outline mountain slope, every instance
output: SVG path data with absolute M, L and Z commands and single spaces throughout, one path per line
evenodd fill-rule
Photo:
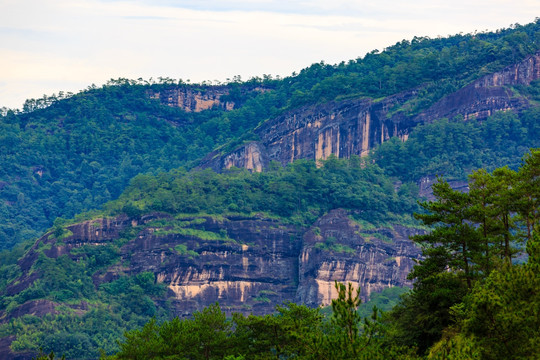
M 413 191 L 395 191 L 392 182 L 374 165 L 365 164 L 358 159 L 344 160 L 332 158 L 318 169 L 313 162 L 302 161 L 264 173 L 237 171 L 219 174 L 210 171 L 188 172 L 175 171 L 157 176 L 141 175 L 135 178 L 120 199 L 108 204 L 107 211 L 86 221 L 56 227 L 42 237 L 18 259 L 6 258 L 0 272 L 0 335 L 15 353 L 5 347 L 0 349 L 14 357 L 26 351 L 37 351 L 39 346 L 77 358 L 94 358 L 101 347 L 110 353 L 118 349 L 112 339 L 120 337 L 123 331 L 139 326 L 153 316 L 164 319 L 177 315 L 184 317 L 218 300 L 226 311 L 265 314 L 284 301 L 293 301 L 311 305 L 328 304 L 334 293 L 334 280 L 350 281 L 362 286 L 364 300 L 372 293 L 393 286 L 411 286 L 406 277 L 421 252 L 407 238 L 417 231 L 409 214 L 417 208 Z M 70 332 L 69 341 L 59 341 Z
M 24 239 L 38 236 L 60 216 L 70 218 L 80 212 L 96 208 L 100 205 L 119 196 L 132 177 L 140 173 L 165 171 L 182 166 L 190 167 L 192 162 L 202 157 L 214 147 L 236 135 L 228 130 L 220 131 L 221 127 L 215 120 L 224 112 L 243 101 L 242 97 L 258 91 L 247 85 L 226 101 L 223 109 L 218 106 L 216 98 L 226 98 L 235 86 L 195 90 L 194 86 L 174 85 L 177 101 L 181 94 L 185 103 L 180 107 L 168 106 L 171 85 L 163 84 L 145 85 L 119 79 L 99 89 L 92 88 L 66 99 L 54 100 L 47 108 L 42 108 L 44 100 L 28 102 L 25 107 L 29 112 L 17 113 L 10 112 L 0 118 L 0 249 L 8 248 Z M 210 109 L 202 110 L 210 99 L 215 99 Z
M 364 57 L 335 65 L 315 64 L 285 79 L 257 78 L 242 83 L 239 79 L 225 86 L 191 85 L 162 78 L 159 84 L 120 79 L 100 88 L 90 87 L 82 93 L 28 100 L 20 113 L 2 109 L 0 120 L 0 248 L 9 248 L 24 239 L 35 238 L 52 225 L 56 217 L 71 217 L 80 212 L 96 208 L 119 195 L 133 176 L 139 173 L 165 171 L 181 166 L 189 168 L 217 146 L 228 144 L 218 150 L 224 156 L 248 140 L 260 141 L 235 152 L 248 167 L 261 168 L 274 157 L 283 163 L 299 157 L 327 157 L 329 153 L 362 154 L 392 135 L 407 136 L 411 127 L 399 119 L 415 120 L 421 113 L 428 117 L 416 121 L 422 123 L 462 113 L 457 103 L 453 105 L 457 112 L 440 112 L 438 108 L 448 109 L 448 102 L 463 101 L 449 95 L 487 74 L 491 74 L 521 61 L 540 49 L 540 22 L 487 33 L 457 35 L 440 39 L 418 38 L 400 42 L 379 52 L 373 51 Z M 341 132 L 333 119 L 329 128 L 320 128 L 320 133 L 307 132 L 319 146 L 309 142 L 294 143 L 291 134 L 281 147 L 270 139 L 271 124 L 311 113 L 315 116 L 331 116 L 342 107 L 347 106 L 366 114 L 383 104 L 393 107 L 375 111 L 380 117 L 368 129 L 360 123 L 342 130 L 353 139 L 340 139 L 340 146 L 334 141 Z M 499 97 L 501 103 L 481 111 L 494 111 L 505 107 L 506 100 L 512 108 L 524 107 L 523 98 L 503 89 Z M 218 167 L 243 164 L 234 160 L 219 161 Z M 281 155 L 263 154 L 268 151 L 282 151 Z M 490 86 L 482 88 L 488 93 L 493 90 Z
M 148 84 L 123 80 L 51 103 L 29 102 L 23 113 L 8 112 L 3 118 L 1 209 L 5 248 L 50 226 L 57 215 L 68 217 L 85 209 L 103 207 L 70 220 L 60 219 L 33 244 L 0 254 L 0 352 L 27 358 L 41 346 L 78 358 L 96 358 L 100 347 L 112 353 L 123 330 L 142 326 L 153 315 L 159 320 L 189 313 L 217 300 L 230 311 L 266 313 L 284 299 L 316 305 L 330 301 L 333 280 L 352 281 L 362 286 L 364 296 L 390 286 L 411 285 L 405 278 L 419 252 L 406 237 L 421 231 L 410 215 L 417 210 L 418 190 L 427 191 L 434 175 L 444 173 L 462 181 L 471 167 L 515 165 L 529 146 L 538 146 L 540 89 L 537 72 L 518 69 L 537 69 L 540 22 L 492 33 L 406 41 L 361 59 L 337 65 L 316 64 L 287 79 L 254 79 L 221 87 L 172 83 Z M 246 144 L 247 159 L 236 165 L 267 170 L 258 174 L 232 167 L 221 174 L 208 170 L 182 170 L 178 166 L 192 167 L 215 146 L 223 156 Z M 325 158 L 319 165 L 302 157 Z M 253 155 L 270 149 L 266 157 Z M 277 159 L 284 167 L 268 160 Z M 472 114 L 480 121 L 469 121 Z
M 536 101 L 514 89 L 518 87 L 526 87 L 540 79 L 540 53 L 536 53 L 515 64 L 509 66 L 498 72 L 484 76 L 455 92 L 448 94 L 428 108 L 417 113 L 413 109 L 415 104 L 421 101 L 427 90 L 423 87 L 411 90 L 376 101 L 365 98 L 332 102 L 300 108 L 265 122 L 254 130 L 255 135 L 261 140 L 249 142 L 229 153 L 212 152 L 203 163 L 203 167 L 210 167 L 217 171 L 235 166 L 260 171 L 268 166 L 271 161 L 276 161 L 284 165 L 297 159 L 319 160 L 328 158 L 332 154 L 339 157 L 348 158 L 353 155 L 366 156 L 372 149 L 393 137 L 397 137 L 404 141 L 418 124 L 428 124 L 440 119 L 453 119 L 457 117 L 466 121 L 471 120 L 482 121 L 494 114 L 501 111 L 520 114 L 527 109 L 537 106 Z

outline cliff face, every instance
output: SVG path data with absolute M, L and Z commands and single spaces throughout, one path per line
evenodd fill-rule
M 216 108 L 228 111 L 232 110 L 241 105 L 242 99 L 242 95 L 253 92 L 258 93 L 267 91 L 267 89 L 260 87 L 253 87 L 245 86 L 233 91 L 230 86 L 206 86 L 199 89 L 189 86 L 174 86 L 160 91 L 148 90 L 147 95 L 151 98 L 159 100 L 164 105 L 172 107 L 178 107 L 187 112 L 199 112 L 210 109 Z M 235 91 L 235 96 L 229 96 Z
M 465 87 L 443 98 L 427 109 L 416 115 L 407 115 L 408 102 L 413 101 L 419 96 L 419 90 L 414 90 L 391 96 L 379 101 L 368 99 L 358 99 L 333 102 L 301 108 L 287 113 L 266 122 L 254 131 L 261 140 L 246 144 L 227 154 L 212 153 L 202 163 L 202 167 L 210 167 L 217 171 L 235 166 L 257 171 L 267 166 L 270 161 L 277 161 L 284 165 L 298 159 L 308 159 L 312 160 L 325 159 L 331 154 L 344 158 L 354 155 L 364 156 L 375 146 L 394 136 L 406 140 L 411 129 L 422 123 L 428 123 L 441 118 L 451 118 L 460 115 L 466 120 L 483 119 L 499 111 L 521 111 L 529 106 L 527 99 L 515 94 L 510 87 L 517 85 L 526 85 L 535 80 L 540 79 L 540 52 L 498 72 L 484 76 Z
M 216 107 L 226 110 L 232 110 L 235 104 L 231 101 L 221 101 L 222 97 L 229 94 L 229 89 L 226 87 L 220 86 L 216 86 L 205 89 L 197 90 L 190 87 L 175 87 L 157 92 L 152 90 L 148 91 L 148 96 L 152 98 L 157 99 L 163 104 L 173 107 L 179 107 L 187 112 L 198 112 Z
M 246 144 L 229 154 L 222 155 L 210 154 L 203 163 L 202 167 L 210 167 L 217 171 L 235 166 L 257 171 L 268 166 L 270 161 L 277 161 L 284 165 L 298 159 L 316 160 L 329 158 L 330 154 L 347 158 L 353 155 L 366 155 L 370 149 L 393 136 L 398 136 L 406 140 L 411 125 L 400 112 L 390 116 L 390 110 L 400 106 L 415 96 L 418 92 L 412 91 L 387 98 L 379 102 L 374 102 L 369 99 L 359 99 L 328 103 L 321 105 L 301 108 L 266 122 L 255 130 L 261 141 Z
M 444 117 L 451 118 L 458 115 L 462 115 L 464 120 L 477 119 L 483 119 L 494 114 L 496 111 L 513 111 L 518 112 L 528 107 L 529 103 L 525 98 L 515 96 L 510 87 L 517 85 L 529 85 L 532 81 L 540 79 L 540 52 L 535 55 L 529 56 L 521 62 L 505 68 L 499 72 L 487 75 L 470 84 L 456 92 L 445 97 L 415 118 L 416 122 L 427 122 Z
M 272 312 L 275 306 L 286 301 L 293 301 L 313 306 L 328 305 L 334 293 L 334 280 L 349 282 L 361 287 L 364 300 L 373 292 L 392 286 L 411 286 L 406 277 L 415 259 L 420 258 L 420 252 L 407 237 L 414 231 L 397 226 L 392 229 L 364 229 L 352 220 L 348 212 L 337 209 L 322 217 L 309 229 L 260 216 L 192 217 L 179 220 L 163 214 L 148 215 L 135 221 L 122 216 L 114 219 L 100 219 L 69 226 L 70 235 L 58 242 L 51 233 L 42 237 L 19 262 L 22 272 L 20 278 L 4 290 L 5 295 L 14 295 L 31 286 L 42 275 L 33 268 L 40 252 L 51 259 L 66 255 L 76 261 L 81 254 L 74 250 L 84 245 L 101 246 L 114 242 L 125 230 L 136 229 L 136 236 L 120 248 L 120 259 L 116 264 L 96 272 L 93 277 L 94 287 L 114 280 L 123 275 L 133 275 L 149 271 L 156 275 L 156 281 L 165 284 L 168 289 L 166 297 L 155 301 L 169 300 L 176 314 L 184 316 L 218 301 L 225 311 L 261 314 Z M 58 304 L 47 300 L 32 300 L 5 314 L 0 313 L 0 322 L 31 313 L 41 316 L 47 313 L 55 313 Z M 92 305 L 69 305 L 82 315 Z
M 368 230 L 351 220 L 343 210 L 334 210 L 317 221 L 311 229 L 304 234 L 304 243 L 299 260 L 299 284 L 296 300 L 311 306 L 330 305 L 332 299 L 337 297 L 335 286 L 335 281 L 346 283 L 350 282 L 361 289 L 361 296 L 363 301 L 367 301 L 371 292 L 379 292 L 388 287 L 397 286 L 412 286 L 411 280 L 407 280 L 407 276 L 415 264 L 414 260 L 421 257 L 420 250 L 407 238 L 415 233 L 413 230 L 399 226 L 390 229 Z
M 270 313 L 275 305 L 294 298 L 296 287 L 296 264 L 301 245 L 301 232 L 293 226 L 282 224 L 276 221 L 260 217 L 227 217 L 219 220 L 209 217 L 184 219 L 190 223 L 189 228 L 199 231 L 200 235 L 187 235 L 179 233 L 160 235 L 158 229 L 148 228 L 142 231 L 136 239 L 122 248 L 122 257 L 130 257 L 130 274 L 145 271 L 155 272 L 158 281 L 167 284 L 170 297 L 178 315 L 187 315 L 217 301 L 229 311 Z M 180 244 L 187 247 L 189 253 L 183 254 L 173 249 Z

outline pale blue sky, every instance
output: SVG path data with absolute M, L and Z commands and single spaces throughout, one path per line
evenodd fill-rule
M 332 64 L 357 58 L 374 49 L 382 49 L 399 41 L 417 36 L 444 36 L 456 33 L 499 29 L 514 23 L 527 24 L 540 15 L 540 1 L 518 0 L 514 1 L 488 0 L 467 1 L 409 0 L 348 1 L 342 0 L 266 0 L 244 1 L 220 0 L 0 0 L 0 107 L 20 108 L 25 99 L 65 91 L 78 91 L 93 83 L 99 85 L 111 78 L 125 77 L 129 78 L 172 77 L 197 82 L 205 80 L 222 81 L 239 74 L 244 79 L 265 74 L 285 76 L 321 60 Z

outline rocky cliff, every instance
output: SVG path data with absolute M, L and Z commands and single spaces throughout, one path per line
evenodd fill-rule
M 378 101 L 363 98 L 315 105 L 293 110 L 266 122 L 254 131 L 260 140 L 245 144 L 230 153 L 211 153 L 202 163 L 202 167 L 210 167 L 217 171 L 235 166 L 260 171 L 268 165 L 270 161 L 277 161 L 283 165 L 298 159 L 309 159 L 313 160 L 326 159 L 331 154 L 346 158 L 352 155 L 364 156 L 375 146 L 395 136 L 407 140 L 409 132 L 417 125 L 431 122 L 437 119 L 462 116 L 464 120 L 477 119 L 484 119 L 498 111 L 509 111 L 520 112 L 529 106 L 528 100 L 513 91 L 511 86 L 520 85 L 528 85 L 532 81 L 540 79 L 540 52 L 520 62 L 495 73 L 484 76 L 461 89 L 444 97 L 428 108 L 416 114 L 409 114 L 410 104 L 416 100 L 421 89 L 416 89 L 388 97 Z
M 231 101 L 224 101 L 220 98 L 229 94 L 229 88 L 222 86 L 213 87 L 202 89 L 196 89 L 192 87 L 173 87 L 158 92 L 150 90 L 148 92 L 148 96 L 152 98 L 157 99 L 163 104 L 173 107 L 179 107 L 188 112 L 198 112 L 216 107 L 226 110 L 232 110 L 235 104 Z
M 135 220 L 122 216 L 111 219 L 96 219 L 67 227 L 65 236 L 58 241 L 51 232 L 40 238 L 19 262 L 22 275 L 4 290 L 4 295 L 13 296 L 30 287 L 41 275 L 33 266 L 41 253 L 52 259 L 65 255 L 76 261 L 82 256 L 77 249 L 84 245 L 99 246 L 110 244 L 129 229 L 135 236 L 120 248 L 120 257 L 116 263 L 93 274 L 94 287 L 112 281 L 123 275 L 134 275 L 148 271 L 155 274 L 157 282 L 165 284 L 168 290 L 165 298 L 154 300 L 158 303 L 169 299 L 176 314 L 182 316 L 218 301 L 226 311 L 261 314 L 272 312 L 275 306 L 286 301 L 293 301 L 313 306 L 328 305 L 334 293 L 334 280 L 351 283 L 362 288 L 362 296 L 365 301 L 371 292 L 394 286 L 411 286 L 406 276 L 421 253 L 408 238 L 415 230 L 398 226 L 383 229 L 367 228 L 352 220 L 351 214 L 338 208 L 323 216 L 309 229 L 260 215 L 213 217 L 209 216 L 174 218 L 165 214 L 151 214 Z M 59 304 L 48 300 L 31 300 L 6 313 L 0 313 L 0 323 L 27 314 L 42 315 L 55 312 Z M 66 305 L 83 315 L 92 305 L 84 304 Z
M 232 110 L 241 105 L 242 100 L 242 96 L 252 92 L 258 93 L 268 91 L 262 87 L 245 86 L 235 89 L 236 93 L 233 97 L 232 91 L 230 86 L 224 85 L 222 86 L 206 86 L 199 88 L 191 86 L 173 86 L 157 91 L 151 89 L 147 91 L 147 95 L 151 98 L 159 100 L 163 104 L 172 107 L 178 107 L 187 112 L 199 112 L 210 109 L 216 108 L 228 111 Z
M 400 226 L 395 226 L 391 229 L 366 229 L 349 218 L 344 210 L 334 210 L 317 221 L 310 230 L 304 234 L 304 240 L 299 259 L 299 284 L 296 296 L 296 301 L 316 307 L 320 304 L 329 305 L 332 299 L 337 297 L 335 286 L 335 281 L 346 283 L 350 282 L 361 288 L 361 296 L 364 302 L 372 292 L 379 292 L 386 288 L 394 286 L 408 286 L 412 283 L 407 278 L 415 263 L 415 259 L 420 259 L 420 252 L 408 238 L 417 231 Z

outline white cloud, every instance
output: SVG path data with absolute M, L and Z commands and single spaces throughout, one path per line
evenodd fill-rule
M 60 91 L 74 91 L 93 83 L 100 84 L 111 78 L 166 77 L 189 79 L 193 81 L 224 80 L 238 74 L 245 78 L 266 73 L 284 76 L 321 60 L 332 63 L 353 59 L 375 48 L 382 49 L 406 37 L 443 35 L 504 27 L 516 22 L 525 23 L 532 21 L 540 8 L 536 1 L 495 1 L 480 0 L 470 4 L 463 1 L 413 1 L 381 0 L 374 2 L 336 0 L 252 1 L 209 0 L 183 1 L 163 0 L 115 1 L 85 0 L 72 1 L 62 0 L 3 0 L 0 5 L 0 106 L 20 107 L 24 99 Z

